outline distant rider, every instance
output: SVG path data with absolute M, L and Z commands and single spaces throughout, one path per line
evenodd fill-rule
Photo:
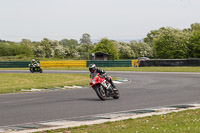
M 32 59 L 32 63 L 30 65 L 30 67 L 36 68 L 34 67 L 39 66 L 39 63 L 36 62 L 35 59 Z
M 90 75 L 90 77 L 92 73 L 99 73 L 99 75 L 103 76 L 112 86 L 113 87 L 113 91 L 117 90 L 116 87 L 113 82 L 111 78 L 108 77 L 106 72 L 103 70 L 95 67 L 97 66 L 94 64 L 90 64 L 89 67 L 89 71 L 91 72 Z

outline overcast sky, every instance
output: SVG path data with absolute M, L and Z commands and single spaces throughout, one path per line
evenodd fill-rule
M 200 0 L 0 0 L 0 39 L 14 41 L 19 41 L 24 38 L 33 41 L 39 41 L 43 38 L 48 38 L 54 40 L 60 40 L 65 38 L 70 39 L 75 39 L 79 40 L 82 36 L 83 33 L 89 33 L 92 39 L 100 39 L 106 37 L 110 39 L 142 39 L 152 30 L 168 26 L 181 29 L 185 28 L 189 28 L 192 23 L 200 22 Z

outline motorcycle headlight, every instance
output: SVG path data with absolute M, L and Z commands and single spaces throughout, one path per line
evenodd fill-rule
M 95 79 L 94 79 L 90 82 L 93 84 L 95 84 Z

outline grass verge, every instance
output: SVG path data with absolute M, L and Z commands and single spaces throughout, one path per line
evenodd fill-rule
M 104 69 L 102 70 L 109 71 L 129 71 L 144 72 L 200 72 L 200 67 L 106 67 L 101 69 Z M 87 70 L 88 70 L 88 68 L 84 69 Z
M 147 117 L 135 119 L 130 119 L 121 121 L 113 122 L 107 122 L 102 124 L 98 124 L 94 125 L 77 127 L 64 129 L 53 130 L 38 132 L 36 133 L 196 133 L 200 132 L 200 109 L 195 109 L 197 110 L 193 110 L 183 111 L 175 113 L 171 113 L 164 115 L 158 115 L 160 116 L 155 115 L 151 117 Z
M 100 68 L 106 71 L 128 71 L 145 72 L 200 72 L 200 67 L 102 67 Z M 84 68 L 43 68 L 43 70 L 88 70 L 88 68 L 86 67 Z M 0 70 L 30 70 L 27 68 L 0 68 Z
M 72 85 L 88 85 L 89 81 L 89 75 L 83 74 L 45 74 L 35 73 L 31 74 L 13 73 L 0 73 L 0 93 L 11 93 L 20 92 L 21 89 L 41 88 L 59 87 L 63 86 Z

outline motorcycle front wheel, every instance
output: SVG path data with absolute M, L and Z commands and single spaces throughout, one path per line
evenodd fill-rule
M 30 72 L 33 73 L 34 73 L 34 72 L 33 68 L 30 68 Z
M 96 88 L 95 90 L 97 95 L 102 101 L 103 99 L 103 101 L 107 99 L 105 88 L 104 89 L 101 85 L 97 87 Z

